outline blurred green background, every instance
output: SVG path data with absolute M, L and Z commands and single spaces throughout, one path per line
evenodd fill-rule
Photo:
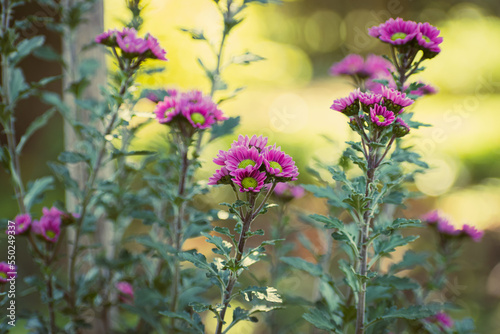
M 244 67 L 238 66 L 229 67 L 222 73 L 231 90 L 243 86 L 248 87 L 234 99 L 223 104 L 222 109 L 229 116 L 241 116 L 241 125 L 237 132 L 244 134 L 263 134 L 295 158 L 302 172 L 298 182 L 307 183 L 315 182 L 304 168 L 313 164 L 313 158 L 336 163 L 345 146 L 344 141 L 352 139 L 344 116 L 329 109 L 333 100 L 344 96 L 353 89 L 345 79 L 329 77 L 328 70 L 332 63 L 340 60 L 349 53 L 384 54 L 389 51 L 388 46 L 367 35 L 367 29 L 393 17 L 429 22 L 439 28 L 444 39 L 441 54 L 423 65 L 428 69 L 420 74 L 419 79 L 438 88 L 438 94 L 420 99 L 411 109 L 416 115 L 416 120 L 434 125 L 414 131 L 406 142 L 414 146 L 433 168 L 417 179 L 416 186 L 426 197 L 410 201 L 401 215 L 415 218 L 432 209 L 440 209 L 450 216 L 457 226 L 468 223 L 487 231 L 482 243 L 467 243 L 461 261 L 462 268 L 447 296 L 464 308 L 457 316 L 471 315 L 475 320 L 479 333 L 498 333 L 500 326 L 500 133 L 498 125 L 500 118 L 500 1 L 360 1 L 296 0 L 268 6 L 254 5 L 247 9 L 246 18 L 228 39 L 224 59 L 250 51 L 267 59 Z M 164 73 L 139 79 L 144 88 L 172 88 L 208 90 L 209 84 L 196 60 L 201 57 L 208 66 L 215 61 L 206 45 L 192 39 L 178 28 L 199 28 L 216 43 L 221 28 L 220 19 L 211 0 L 148 0 L 144 14 L 145 22 L 143 31 L 152 33 L 166 49 L 169 60 Z M 49 173 L 45 162 L 55 159 L 63 147 L 62 122 L 56 119 L 27 144 L 23 158 L 23 179 L 29 180 Z M 105 0 L 105 28 L 119 27 L 129 16 L 123 0 Z M 15 201 L 6 174 L 2 172 L 0 179 L 2 217 L 12 217 L 16 215 Z M 212 142 L 203 153 L 205 164 L 198 178 L 205 179 L 216 169 L 211 159 L 219 149 L 227 149 L 233 137 Z M 307 213 L 326 213 L 323 201 L 307 196 L 294 202 L 298 210 Z M 134 145 L 145 148 L 162 133 L 161 127 L 153 124 L 144 127 Z M 35 101 L 30 101 L 19 117 L 19 131 L 26 127 L 29 120 L 44 109 Z M 208 207 L 216 205 L 225 194 L 223 190 L 216 190 L 204 201 Z M 321 236 L 305 225 L 302 230 L 321 251 Z M 152 112 L 153 106 L 149 101 L 140 101 L 136 107 L 138 111 Z M 64 197 L 60 190 L 52 193 L 45 205 Z M 250 325 L 244 330 L 249 333 L 260 333 L 258 325 Z M 196 240 L 186 246 L 204 248 L 201 240 Z M 272 217 L 256 222 L 263 226 L 271 222 Z M 307 251 L 298 249 L 296 253 L 310 259 Z M 421 238 L 420 248 L 433 239 Z M 40 76 L 35 67 L 28 75 Z M 323 134 L 335 141 L 335 145 L 324 139 Z

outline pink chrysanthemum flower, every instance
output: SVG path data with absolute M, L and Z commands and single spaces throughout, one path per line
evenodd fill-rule
M 406 135 L 410 132 L 410 128 L 406 122 L 400 118 L 398 117 L 395 122 L 394 125 L 393 129 L 393 133 L 397 138 L 402 137 Z
M 227 151 L 219 150 L 217 157 L 213 159 L 213 162 L 221 166 L 225 166 L 227 158 L 228 153 Z
M 370 108 L 370 117 L 372 122 L 378 126 L 383 127 L 384 127 L 388 126 L 394 122 L 395 118 L 395 117 L 394 113 L 386 108 L 386 107 L 378 105 L 373 106 L 375 107 Z
M 135 57 L 135 56 L 144 54 L 149 49 L 148 44 L 146 40 L 137 36 L 137 31 L 133 28 L 126 28 L 121 32 L 117 33 L 116 38 L 116 42 L 118 46 L 122 51 L 126 55 Z
M 5 262 L 0 262 L 0 283 L 6 283 L 17 276 L 14 272 L 17 272 L 17 267 L 14 265 L 12 266 Z
M 409 106 L 415 102 L 412 99 L 407 97 L 406 94 L 399 91 L 395 89 L 385 87 L 381 87 L 381 94 L 384 100 L 384 106 L 391 110 L 395 112 L 401 113 L 403 112 L 403 108 Z
M 369 112 L 369 108 L 373 107 L 375 104 L 379 104 L 382 100 L 382 95 L 378 94 L 375 94 L 367 92 L 365 93 L 360 93 L 359 96 L 359 100 L 362 105 L 364 111 L 368 113 Z
M 265 186 L 265 181 L 267 177 L 265 172 L 261 172 L 257 169 L 247 165 L 247 168 L 238 170 L 236 171 L 232 180 L 235 184 L 239 186 L 239 192 L 258 192 Z
M 435 94 L 437 93 L 437 89 L 434 87 L 428 84 L 425 84 L 421 82 L 418 82 L 424 85 L 420 87 L 415 90 L 410 91 L 409 94 L 418 96 L 431 95 Z M 408 87 L 404 88 L 407 89 Z
M 48 218 L 55 219 L 59 218 L 64 215 L 65 215 L 65 213 L 54 206 L 49 209 L 45 207 L 42 208 L 42 212 L 43 216 L 50 217 Z
M 426 22 L 424 23 L 418 23 L 418 32 L 416 36 L 416 39 L 421 49 L 423 50 L 424 54 L 427 58 L 431 58 L 438 54 L 441 50 L 439 46 L 442 43 L 443 39 L 442 37 L 439 37 L 440 30 Z
M 442 218 L 438 221 L 437 225 L 437 229 L 439 233 L 446 235 L 454 236 L 459 235 L 461 231 L 455 228 L 447 219 L 443 218 Z
M 359 113 L 359 98 L 361 93 L 359 89 L 358 89 L 350 93 L 348 97 L 343 98 L 334 100 L 332 106 L 329 108 L 343 113 L 347 116 L 353 116 Z
M 32 217 L 28 214 L 20 214 L 16 216 L 14 220 L 15 225 L 14 235 L 19 235 L 23 234 L 28 231 L 30 227 L 32 222 Z M 6 233 L 7 233 L 9 231 L 7 228 Z
M 464 224 L 461 231 L 462 233 L 462 235 L 470 237 L 474 242 L 479 242 L 482 238 L 485 232 L 477 230 L 475 227 L 467 224 Z
M 212 177 L 209 178 L 209 180 L 208 185 L 229 184 L 231 184 L 231 176 L 228 169 L 226 167 L 222 167 L 220 170 L 216 170 Z
M 189 121 L 193 128 L 202 129 L 206 129 L 211 127 L 216 121 L 214 115 L 212 111 L 212 106 L 204 103 L 198 103 L 196 104 L 189 104 L 183 107 L 182 113 L 185 118 Z
M 163 101 L 157 103 L 156 107 L 154 112 L 159 123 L 163 124 L 170 123 L 176 116 L 180 115 L 181 111 L 178 107 L 178 100 L 174 97 L 166 96 Z
M 391 18 L 386 22 L 374 27 L 370 28 L 368 32 L 370 36 L 378 38 L 382 41 L 396 46 L 400 46 L 405 45 L 412 41 L 416 37 L 419 32 L 417 23 L 413 21 L 405 21 L 400 18 L 395 19 Z
M 57 241 L 61 231 L 61 218 L 49 215 L 45 216 L 44 214 L 39 221 L 34 221 L 32 225 L 32 231 L 37 234 L 44 238 L 46 241 L 54 243 Z
M 278 182 L 280 183 L 277 183 L 274 190 L 274 194 L 279 197 L 282 198 L 287 199 L 300 198 L 304 196 L 305 192 L 304 188 L 300 186 L 296 185 L 291 185 L 288 183 Z
M 434 210 L 424 214 L 421 218 L 421 219 L 429 224 L 435 224 L 439 222 L 442 218 L 442 213 L 438 210 Z
M 360 73 L 363 69 L 364 65 L 364 61 L 363 57 L 357 54 L 348 54 L 345 58 L 338 62 L 333 64 L 330 70 L 330 74 L 334 76 L 339 75 L 356 75 Z
M 247 136 L 240 135 L 239 134 L 237 142 L 236 140 L 231 144 L 231 148 L 234 148 L 239 146 L 243 146 L 251 148 L 251 147 L 255 147 L 260 153 L 266 147 L 268 140 L 268 138 L 261 135 L 257 137 L 258 136 L 254 135 L 250 138 Z
M 107 31 L 100 34 L 95 37 L 95 42 L 99 44 L 102 44 L 108 46 L 117 46 L 116 41 L 116 37 L 118 33 L 118 29 L 111 29 Z
M 426 321 L 436 323 L 442 328 L 452 328 L 453 326 L 453 321 L 451 317 L 444 312 L 443 313 L 442 311 L 429 318 L 426 318 Z
M 255 169 L 259 169 L 263 162 L 264 158 L 255 147 L 237 146 L 239 147 L 232 148 L 228 151 L 226 163 L 226 167 L 232 175 L 236 175 L 232 172 L 238 171 L 236 170 L 244 169 L 249 166 Z
M 164 56 L 166 55 L 166 51 L 160 46 L 158 40 L 154 37 L 150 35 L 148 35 L 146 40 L 147 44 L 149 50 L 148 55 L 150 58 L 155 59 L 166 61 L 169 60 Z
M 119 297 L 121 301 L 122 302 L 128 304 L 132 304 L 134 299 L 134 290 L 131 284 L 127 282 L 123 281 L 116 283 L 115 288 L 120 292 Z
M 288 181 L 292 181 L 297 180 L 298 173 L 298 169 L 294 161 L 291 157 L 280 150 L 280 148 L 268 148 L 263 152 L 264 158 L 264 164 L 266 168 L 267 173 L 278 178 L 283 179 Z
M 365 63 L 364 63 L 362 71 L 367 77 L 374 78 L 379 78 L 389 76 L 391 75 L 390 70 L 394 69 L 393 68 L 392 64 L 386 59 L 380 56 L 372 54 L 369 54 L 366 59 Z

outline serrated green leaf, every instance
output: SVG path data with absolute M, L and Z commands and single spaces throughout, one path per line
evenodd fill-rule
M 232 247 L 231 243 L 228 242 L 222 239 L 221 237 L 217 236 L 213 236 L 208 233 L 202 232 L 200 234 L 205 237 L 207 238 L 206 241 L 216 246 L 216 249 L 211 250 L 217 254 L 223 255 L 229 258 L 231 251 Z
M 353 292 L 359 292 L 361 288 L 361 286 L 356 273 L 353 267 L 346 261 L 342 259 L 342 260 L 339 261 L 339 266 L 340 270 L 344 273 L 345 277 L 344 278 L 344 282 L 351 288 Z M 357 294 L 355 294 L 356 300 L 357 298 Z
M 162 311 L 159 312 L 159 313 L 170 318 L 180 319 L 184 321 L 194 330 L 198 333 L 200 334 L 204 334 L 205 333 L 205 329 L 203 324 L 201 321 L 200 317 L 196 314 L 192 315 L 184 311 L 180 312 Z M 161 329 L 157 331 L 160 333 L 165 332 Z
M 369 323 L 364 326 L 367 328 L 379 321 L 389 319 L 399 318 L 402 319 L 415 320 L 429 317 L 433 315 L 438 311 L 440 306 L 432 304 L 430 305 L 417 305 L 406 308 L 397 309 L 395 306 L 387 310 L 384 315 L 376 317 L 375 319 L 370 319 Z
M 402 260 L 400 262 L 393 264 L 390 268 L 389 273 L 396 273 L 402 270 L 406 270 L 411 269 L 418 265 L 423 265 L 426 261 L 429 256 L 427 253 L 417 253 L 411 250 L 405 252 Z
M 28 86 L 25 80 L 23 72 L 19 68 L 15 68 L 10 72 L 9 86 L 10 98 L 12 102 L 16 101 L 19 97 L 20 99 L 21 94 L 24 90 L 28 89 Z
M 379 276 L 374 279 L 369 284 L 372 285 L 389 286 L 398 290 L 411 290 L 419 288 L 419 284 L 407 277 L 400 277 L 392 275 L 382 275 L 384 276 Z
M 420 237 L 418 236 L 412 236 L 404 237 L 398 234 L 391 236 L 385 240 L 377 239 L 373 242 L 375 254 L 380 255 L 378 256 L 383 256 L 395 251 L 396 248 L 403 246 L 409 243 L 414 241 Z

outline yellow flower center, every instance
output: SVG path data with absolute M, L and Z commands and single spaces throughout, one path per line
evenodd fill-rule
M 404 39 L 407 35 L 406 33 L 400 32 L 396 32 L 398 33 L 394 33 L 391 37 L 391 40 L 395 41 L 399 39 Z
M 245 177 L 241 182 L 242 186 L 247 189 L 250 188 L 256 188 L 258 184 L 257 180 L 255 178 L 251 177 Z
M 198 113 L 193 113 L 191 116 L 192 121 L 196 124 L 198 124 L 203 125 L 205 122 L 205 118 L 202 114 Z
M 272 169 L 279 169 L 279 173 L 281 173 L 283 171 L 282 166 L 278 163 L 274 161 L 270 161 L 269 164 Z
M 238 166 L 238 168 L 239 168 L 243 169 L 250 165 L 253 166 L 254 166 L 256 165 L 255 161 L 254 161 L 250 159 L 246 159 L 242 161 L 241 161 Z

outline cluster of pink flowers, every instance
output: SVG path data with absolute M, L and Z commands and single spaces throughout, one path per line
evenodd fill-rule
M 38 220 L 32 220 L 32 217 L 28 214 L 21 214 L 15 217 L 14 221 L 15 225 L 13 234 L 18 235 L 23 235 L 29 233 L 30 231 L 34 234 L 42 238 L 48 242 L 55 243 L 58 239 L 61 232 L 61 226 L 64 224 L 70 224 L 80 215 L 74 214 L 69 214 L 60 210 L 55 207 L 49 209 L 45 207 L 42 210 L 42 217 Z M 8 229 L 6 233 L 10 233 Z
M 251 138 L 240 135 L 237 140 L 232 143 L 231 148 L 227 151 L 220 150 L 217 157 L 213 161 L 218 165 L 222 166 L 209 180 L 209 185 L 226 184 L 231 184 L 239 189 L 240 192 L 260 192 L 263 188 L 268 189 L 267 185 L 277 182 L 286 182 L 296 180 L 299 173 L 294 161 L 291 157 L 283 152 L 280 147 L 272 146 L 266 146 L 268 141 L 267 137 L 253 135 Z
M 332 105 L 331 109 L 341 112 L 347 116 L 356 116 L 351 119 L 351 123 L 357 123 L 356 118 L 360 110 L 368 114 L 369 117 L 360 116 L 358 119 L 364 123 L 365 120 L 376 127 L 381 128 L 385 128 L 392 126 L 393 132 L 397 137 L 401 137 L 407 134 L 410 130 L 409 126 L 397 115 L 404 113 L 404 108 L 410 106 L 414 101 L 406 96 L 406 94 L 392 88 L 382 87 L 381 94 L 369 92 L 362 92 L 358 89 L 350 93 L 348 97 L 335 100 Z
M 120 294 L 119 295 L 120 301 L 126 304 L 133 304 L 134 298 L 134 290 L 131 284 L 125 281 L 119 281 L 121 282 L 117 282 L 115 286 L 117 290 L 118 290 Z
M 282 199 L 286 200 L 297 199 L 303 197 L 305 194 L 305 189 L 301 186 L 297 185 L 293 185 L 289 183 L 279 182 L 281 183 L 277 183 L 274 192 L 275 196 Z
M 119 48 L 121 51 L 123 56 L 127 58 L 134 58 L 140 56 L 144 58 L 156 59 L 166 61 L 166 52 L 159 44 L 157 39 L 148 34 L 143 38 L 137 36 L 137 31 L 133 28 L 124 28 L 123 30 L 111 29 L 95 37 L 95 42 L 104 45 L 114 48 Z
M 6 283 L 10 280 L 15 278 L 17 275 L 15 274 L 17 270 L 15 265 L 12 269 L 11 267 L 12 266 L 5 262 L 0 262 L 0 284 L 5 283 Z
M 438 54 L 441 51 L 439 46 L 442 42 L 443 38 L 439 36 L 440 32 L 438 29 L 426 22 L 424 23 L 417 23 L 413 21 L 405 21 L 400 18 L 386 20 L 386 22 L 374 27 L 370 28 L 368 32 L 370 36 L 377 38 L 396 47 L 404 47 L 406 46 L 415 47 L 423 51 L 424 57 L 431 58 Z
M 389 76 L 393 66 L 389 61 L 380 56 L 371 54 L 367 56 L 366 61 L 361 55 L 355 54 L 350 54 L 340 61 L 341 62 L 334 63 L 330 69 L 330 74 L 334 76 L 342 75 L 357 76 L 361 78 L 369 78 L 373 79 L 378 78 L 381 76 Z
M 454 237 L 452 236 L 461 237 L 466 237 L 478 243 L 482 238 L 485 232 L 477 230 L 475 227 L 467 224 L 464 224 L 461 229 L 456 229 L 450 222 L 441 212 L 436 210 L 428 213 L 423 216 L 422 219 L 424 221 L 429 225 L 435 227 L 441 235 L 445 236 Z
M 167 95 L 163 101 L 158 102 L 154 112 L 159 123 L 164 124 L 174 124 L 182 126 L 188 123 L 191 128 L 200 130 L 207 129 L 217 122 L 226 120 L 227 118 L 210 97 L 202 94 L 202 92 L 196 90 L 187 92 L 179 92 L 176 90 L 169 90 Z

